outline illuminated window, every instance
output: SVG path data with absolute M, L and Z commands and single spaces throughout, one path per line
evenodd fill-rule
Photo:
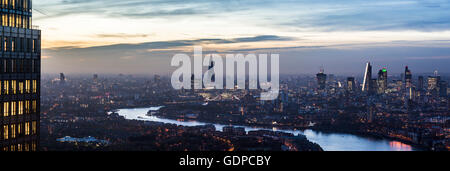
M 23 148 L 22 144 L 18 144 L 17 147 L 17 151 L 21 152 L 22 150 L 23 152 Z
M 18 92 L 16 91 L 17 85 L 17 81 L 16 80 L 12 80 L 11 83 L 12 94 L 16 94 Z
M 24 113 L 24 105 L 23 101 L 19 101 L 18 104 L 18 113 L 19 115 L 23 115 Z
M 3 14 L 2 17 L 2 24 L 3 26 L 7 26 L 8 25 L 8 21 L 7 14 Z
M 23 132 L 22 131 L 22 124 L 17 124 L 17 135 L 20 136 L 21 136 Z
M 30 101 L 28 100 L 26 101 L 25 102 L 25 113 L 28 114 L 30 113 Z
M 15 41 L 16 40 L 12 39 L 11 44 L 11 51 L 14 52 L 15 52 Z
M 37 147 L 36 142 L 34 140 L 32 143 L 32 151 L 36 151 Z
M 37 134 L 37 123 L 38 122 L 34 121 L 32 123 L 32 133 L 33 135 Z
M 3 138 L 4 140 L 8 140 L 9 138 L 9 133 L 8 129 L 9 131 L 8 125 L 4 125 L 3 128 Z
M 25 83 L 25 89 L 26 93 L 30 93 L 30 80 L 26 80 Z
M 33 39 L 32 44 L 32 52 L 36 52 L 36 41 L 37 40 Z
M 11 137 L 12 138 L 14 138 L 12 139 L 16 138 L 16 126 L 17 125 L 14 124 L 10 125 L 11 129 L 11 135 L 10 133 Z
M 29 144 L 27 143 L 25 143 L 24 147 L 24 151 L 29 151 Z
M 24 86 L 23 88 L 24 84 L 23 82 L 19 82 L 19 93 L 22 94 L 24 93 Z
M 9 102 L 3 102 L 3 116 L 7 117 L 8 115 L 9 117 Z
M 30 124 L 31 123 L 27 122 L 25 124 L 25 135 L 30 135 Z
M 37 93 L 37 80 L 33 80 L 33 93 Z
M 36 113 L 37 111 L 37 102 L 38 101 L 34 100 L 32 102 L 32 109 L 33 113 Z
M 18 103 L 14 102 L 11 102 L 11 116 L 15 116 L 16 114 L 16 104 Z
M 3 81 L 3 88 L 4 94 L 8 95 L 9 93 L 9 82 L 10 81 L 7 80 Z

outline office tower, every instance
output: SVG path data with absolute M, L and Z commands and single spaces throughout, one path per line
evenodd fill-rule
M 347 91 L 350 92 L 354 92 L 356 90 L 356 86 L 355 79 L 354 77 L 348 77 L 347 80 Z
M 96 82 L 98 81 L 98 76 L 99 75 L 95 74 L 93 76 L 93 81 Z
M 369 90 L 370 84 L 372 77 L 372 67 L 369 61 L 366 65 L 366 67 L 364 77 L 363 85 L 362 90 L 363 92 L 367 92 Z
M 64 84 L 66 79 L 64 73 L 60 73 L 60 84 Z
M 369 94 L 369 95 L 373 95 L 376 94 L 378 88 L 377 83 L 377 79 L 370 79 L 369 88 L 368 90 Z
M 335 75 L 333 74 L 331 74 L 327 77 L 330 77 L 328 79 L 330 83 L 334 83 L 336 80 L 335 79 Z
M 419 91 L 423 91 L 424 87 L 424 77 L 423 76 L 419 76 L 418 79 L 418 87 Z
M 439 96 L 443 97 L 447 97 L 447 95 L 448 83 L 445 81 L 440 81 L 439 88 Z
M 321 71 L 315 76 L 317 76 L 318 86 L 320 90 L 324 90 L 326 86 L 327 75 L 323 73 L 325 72 L 324 71 L 322 68 Z
M 412 74 L 408 67 L 409 66 L 406 66 L 405 71 L 404 75 L 405 73 L 404 79 L 405 77 L 405 86 L 408 91 L 409 91 L 408 89 L 412 87 Z
M 209 65 L 208 70 L 210 70 L 214 68 L 214 63 L 215 62 L 211 61 L 210 66 Z M 215 82 L 215 74 L 213 74 L 212 77 L 211 81 L 212 79 L 212 82 Z
M 33 27 L 31 22 L 32 18 L 31 0 L 21 0 L 7 1 L 3 0 L 1 3 L 1 15 L 0 19 L 1 27 L 1 44 L 0 85 L 1 89 L 0 94 L 1 99 L 0 110 L 0 151 L 36 151 L 39 145 L 40 109 L 40 72 L 41 32 Z
M 386 92 L 387 88 L 388 81 L 387 74 L 387 70 L 388 69 L 384 68 L 380 70 L 378 74 L 378 78 L 377 82 L 378 88 L 378 94 L 384 94 Z
M 436 76 L 437 75 L 433 76 L 429 76 L 428 81 L 428 90 L 429 92 L 438 91 L 438 85 L 439 87 L 438 83 L 440 82 L 440 76 Z

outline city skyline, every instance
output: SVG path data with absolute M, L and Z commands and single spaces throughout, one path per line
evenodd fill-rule
M 447 1 L 437 0 L 424 2 L 420 1 L 379 1 L 375 2 L 357 1 L 336 2 L 327 0 L 311 2 L 303 1 L 192 1 L 188 2 L 135 0 L 127 1 L 69 1 L 43 0 L 34 3 L 34 23 L 44 30 L 46 35 L 43 40 L 43 73 L 65 73 L 152 73 L 163 74 L 171 71 L 170 59 L 175 53 L 192 51 L 192 45 L 202 45 L 206 51 L 222 53 L 250 52 L 259 53 L 280 53 L 281 73 L 287 74 L 298 73 L 316 74 L 318 68 L 323 65 L 331 73 L 358 73 L 366 61 L 372 61 L 376 68 L 383 67 L 392 68 L 391 73 L 401 73 L 404 66 L 408 65 L 417 72 L 432 72 L 437 69 L 442 73 L 449 73 L 450 55 L 450 27 Z

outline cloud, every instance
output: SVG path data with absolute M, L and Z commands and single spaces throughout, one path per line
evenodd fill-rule
M 97 34 L 94 36 L 101 38 L 136 38 L 147 37 L 150 35 L 146 34 L 128 34 L 122 33 L 119 33 L 115 34 Z
M 152 42 L 148 42 L 133 44 L 119 44 L 100 46 L 96 46 L 83 48 L 77 47 L 60 47 L 47 49 L 50 51 L 63 51 L 84 52 L 102 50 L 125 51 L 145 50 L 154 49 L 164 49 L 169 50 L 172 48 L 189 46 L 211 44 L 221 44 L 244 43 L 255 42 L 278 41 L 287 41 L 296 40 L 296 38 L 291 37 L 287 37 L 272 35 L 262 35 L 258 36 L 250 37 L 245 37 L 230 39 L 205 39 L 185 40 L 163 41 Z M 116 34 L 112 36 L 117 36 Z
M 306 1 L 276 0 L 257 1 L 253 0 L 244 1 L 236 0 L 225 1 L 217 0 L 193 0 L 189 1 L 179 0 L 68 0 L 43 0 L 34 2 L 34 8 L 45 15 L 36 17 L 36 20 L 57 17 L 64 17 L 68 15 L 94 14 L 112 18 L 122 17 L 131 18 L 155 18 L 185 16 L 214 16 L 216 20 L 223 16 L 247 19 L 251 23 L 256 23 L 268 27 L 278 27 L 282 26 L 304 28 L 326 31 L 381 30 L 408 30 L 433 31 L 450 30 L 450 4 L 448 0 L 382 0 L 372 1 L 350 0 L 343 1 L 325 0 Z

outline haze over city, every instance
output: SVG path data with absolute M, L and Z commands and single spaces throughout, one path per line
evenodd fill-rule
M 343 2 L 337 2 L 329 0 L 307 1 L 270 0 L 266 1 L 207 1 L 201 0 L 189 1 L 129 0 L 125 1 L 111 0 L 94 1 L 80 0 L 40 0 L 33 3 L 34 24 L 39 26 L 43 31 L 42 46 L 43 50 L 42 59 L 43 73 L 132 73 L 167 74 L 175 68 L 169 66 L 171 57 L 177 53 L 191 53 L 193 45 L 202 45 L 205 51 L 221 53 L 280 53 L 281 74 L 312 74 L 317 72 L 322 65 L 327 73 L 361 75 L 366 61 L 371 61 L 375 68 L 387 67 L 391 73 L 401 73 L 407 64 L 415 73 L 431 73 L 435 70 L 445 73 L 449 73 L 450 55 L 450 16 L 448 12 L 450 8 L 447 0 L 416 1 L 412 0 L 405 1 L 395 0 L 367 1 L 351 0 Z

